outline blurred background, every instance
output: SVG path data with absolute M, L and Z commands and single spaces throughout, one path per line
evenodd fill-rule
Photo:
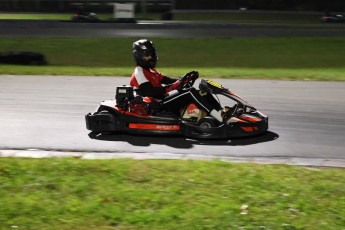
M 296 11 L 289 14 L 298 14 L 302 13 L 309 14 L 313 12 L 341 12 L 345 10 L 345 0 L 331 0 L 327 1 L 323 0 L 215 0 L 211 1 L 205 0 L 122 0 L 113 1 L 115 0 L 36 0 L 2 0 L 0 3 L 0 12 L 43 12 L 66 13 L 75 11 L 78 7 L 83 6 L 86 11 L 91 11 L 100 14 L 107 14 L 111 16 L 113 9 L 112 3 L 134 3 L 136 12 L 138 17 L 157 19 L 178 19 L 183 14 L 208 13 L 233 13 L 239 10 L 243 13 L 246 11 L 258 11 L 262 10 L 277 11 Z M 279 13 L 284 14 L 284 12 Z
M 192 10 L 196 9 L 201 10 L 209 9 L 218 10 L 236 10 L 240 9 L 257 10 L 277 10 L 300 11 L 321 11 L 325 10 L 340 11 L 344 11 L 345 7 L 345 1 L 341 0 L 331 0 L 327 1 L 323 0 L 215 0 L 211 1 L 205 0 L 136 0 L 78 0 L 80 1 L 72 0 L 1 0 L 0 4 L 1 11 L 40 11 L 63 12 L 69 12 L 77 5 L 82 4 L 95 11 L 104 12 L 109 12 L 112 10 L 108 3 L 135 3 L 137 12 L 145 10 L 149 12 L 161 12 L 177 10 Z
M 132 41 L 143 37 L 153 39 L 159 48 L 160 60 L 159 66 L 173 76 L 180 75 L 192 66 L 201 70 L 208 76 L 216 77 L 304 79 L 333 80 L 344 80 L 343 71 L 344 41 L 345 31 L 344 22 L 345 0 L 339 0 L 187 0 L 24 0 L 1 0 L 0 5 L 0 52 L 25 51 L 33 51 L 45 55 L 46 60 L 38 63 L 49 63 L 49 68 L 17 67 L 1 65 L 0 74 L 30 74 L 121 75 L 127 76 L 131 71 L 133 63 L 131 54 L 128 50 Z M 117 17 L 117 11 L 128 12 L 127 8 L 116 8 L 116 5 L 130 5 L 132 17 L 128 18 Z M 1 61 L 5 63 L 12 63 L 18 55 L 4 53 L 3 60 L 9 56 L 14 57 L 9 61 Z M 101 23 L 70 23 L 71 21 L 82 22 L 103 22 Z M 108 22 L 135 22 L 133 23 L 106 23 Z

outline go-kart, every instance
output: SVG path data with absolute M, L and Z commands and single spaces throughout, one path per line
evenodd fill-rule
M 345 21 L 345 19 L 343 15 L 325 15 L 321 17 L 321 21 L 325 23 L 344 23 Z
M 260 112 L 246 101 L 236 94 L 214 81 L 201 79 L 199 86 L 200 94 L 211 94 L 216 97 L 219 95 L 225 96 L 232 103 L 231 106 L 223 106 L 226 116 L 223 122 L 220 122 L 211 116 L 207 116 L 206 112 L 197 108 L 194 104 L 190 104 L 181 110 L 178 116 L 167 111 L 161 109 L 160 102 L 152 98 L 137 96 L 134 89 L 129 86 L 123 86 L 117 87 L 116 91 L 115 100 L 104 100 L 94 113 L 89 113 L 85 116 L 87 129 L 95 133 L 124 133 L 142 135 L 177 135 L 197 139 L 222 139 L 236 137 L 241 137 L 257 135 L 268 131 L 268 116 Z M 180 90 L 187 90 L 192 87 L 196 79 L 188 81 L 181 79 L 182 84 Z
M 90 13 L 86 13 L 82 12 L 84 13 L 76 13 L 72 15 L 71 20 L 71 21 L 76 22 L 101 22 L 101 21 L 96 14 L 91 12 Z

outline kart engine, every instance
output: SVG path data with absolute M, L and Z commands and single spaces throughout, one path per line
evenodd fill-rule
M 119 87 L 116 88 L 116 95 L 115 97 L 117 105 L 116 106 L 123 109 L 123 110 L 127 110 L 128 108 L 128 102 L 132 100 L 134 98 L 134 94 L 133 89 L 131 86 L 124 86 L 126 85 Z
M 125 86 L 117 87 L 116 92 L 116 97 L 115 95 L 116 101 L 116 106 L 120 108 L 125 111 L 127 111 L 143 116 L 147 116 L 148 114 L 148 103 L 144 102 L 142 97 L 138 96 L 134 97 L 134 92 L 132 87 L 123 85 Z

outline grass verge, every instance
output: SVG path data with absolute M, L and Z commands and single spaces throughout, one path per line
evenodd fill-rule
M 153 40 L 157 46 L 159 58 L 158 69 L 162 72 L 175 76 L 179 76 L 191 69 L 197 69 L 204 77 L 225 77 L 271 79 L 285 79 L 302 80 L 306 79 L 317 80 L 326 80 L 345 81 L 344 68 L 345 38 L 266 38 L 240 39 L 171 39 L 157 38 Z M 131 45 L 136 38 L 17 38 L 11 39 L 5 38 L 0 38 L 0 51 L 28 50 L 45 53 L 50 66 L 20 66 L 0 65 L 0 74 L 39 74 L 106 75 L 130 75 L 134 66 L 131 50 Z
M 265 80 L 263 79 L 276 80 L 300 80 L 323 81 L 345 81 L 345 68 L 305 69 L 275 69 L 253 68 L 194 68 L 199 71 L 201 78 L 223 78 L 246 79 L 258 79 Z M 62 75 L 85 76 L 124 76 L 130 77 L 134 67 L 91 67 L 69 66 L 40 66 L 38 67 L 26 66 L 0 65 L 0 73 L 11 75 Z M 178 77 L 192 70 L 193 68 L 179 67 L 180 68 L 165 67 L 163 68 L 158 68 L 159 71 L 169 76 Z
M 344 169 L 310 168 L 248 164 L 236 164 L 217 161 L 164 161 L 158 160 L 138 161 L 126 159 L 111 160 L 47 159 L 33 159 L 1 158 L 0 163 L 0 229 L 16 228 L 21 229 L 171 229 L 324 229 L 342 229 L 345 225 L 345 188 L 343 184 L 345 177 Z M 241 210 L 242 205 L 247 205 L 249 209 Z

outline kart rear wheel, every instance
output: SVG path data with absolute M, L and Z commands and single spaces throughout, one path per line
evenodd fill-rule
M 205 128 L 208 128 L 217 127 L 218 123 L 218 121 L 212 117 L 206 117 L 201 119 L 197 122 L 197 126 Z

